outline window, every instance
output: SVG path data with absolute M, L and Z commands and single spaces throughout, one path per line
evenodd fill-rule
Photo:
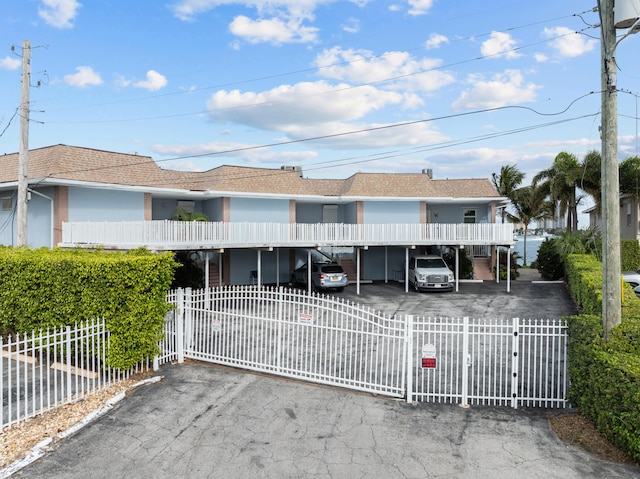
M 2 199 L 2 211 L 11 211 L 12 209 L 12 198 L 10 197 L 5 197 L 3 198 Z
M 463 215 L 463 223 L 468 224 L 472 224 L 476 223 L 476 210 L 474 209 L 465 209 Z
M 195 213 L 195 202 L 193 201 L 186 201 L 178 200 L 177 205 L 177 209 L 185 211 L 186 213 L 193 214 Z

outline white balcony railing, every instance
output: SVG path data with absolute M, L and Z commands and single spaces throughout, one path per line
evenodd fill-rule
M 159 250 L 192 249 L 291 247 L 348 246 L 370 246 L 393 245 L 401 246 L 422 245 L 514 245 L 513 224 L 313 224 L 194 222 L 166 221 L 119 222 L 78 222 L 62 223 L 62 247 L 90 246 L 101 246 L 119 249 L 128 249 L 143 246 Z

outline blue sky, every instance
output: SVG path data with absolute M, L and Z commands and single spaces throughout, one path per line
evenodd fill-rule
M 435 178 L 488 178 L 505 164 L 517 164 L 529 177 L 548 166 L 563 149 L 583 158 L 587 151 L 600 148 L 600 44 L 596 2 L 498 0 L 493 2 L 429 0 L 134 0 L 2 0 L 0 16 L 0 154 L 18 151 L 22 40 L 30 40 L 32 49 L 30 149 L 59 143 L 152 156 L 164 168 L 206 170 L 222 164 L 269 167 L 300 165 L 307 177 L 341 178 L 357 172 L 417 172 L 432 168 Z M 640 68 L 637 58 L 639 35 L 627 38 L 618 46 L 619 126 L 620 159 L 638 154 L 638 96 L 640 92 Z

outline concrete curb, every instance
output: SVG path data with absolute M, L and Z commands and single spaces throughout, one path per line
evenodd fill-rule
M 42 457 L 51 450 L 51 445 L 64 439 L 72 435 L 85 426 L 108 412 L 119 402 L 126 397 L 128 392 L 141 386 L 158 382 L 162 380 L 165 376 L 155 376 L 143 380 L 131 386 L 107 401 L 104 405 L 90 413 L 77 423 L 66 430 L 53 437 L 44 440 L 34 446 L 28 455 L 16 461 L 0 471 L 0 479 L 5 479 Z

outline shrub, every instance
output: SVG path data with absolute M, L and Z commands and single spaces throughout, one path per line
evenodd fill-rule
M 539 247 L 536 266 L 541 275 L 542 279 L 547 280 L 558 280 L 564 277 L 564 262 L 556 247 L 557 239 L 554 238 L 550 239 L 545 239 Z
M 153 254 L 143 249 L 122 253 L 88 252 L 80 250 L 6 248 L 0 248 L 0 331 L 3 335 L 69 325 L 89 319 L 104 317 L 111 333 L 108 360 L 110 366 L 126 369 L 144 359 L 158 354 L 158 342 L 161 338 L 165 313 L 172 307 L 165 300 L 176 264 L 171 253 Z

